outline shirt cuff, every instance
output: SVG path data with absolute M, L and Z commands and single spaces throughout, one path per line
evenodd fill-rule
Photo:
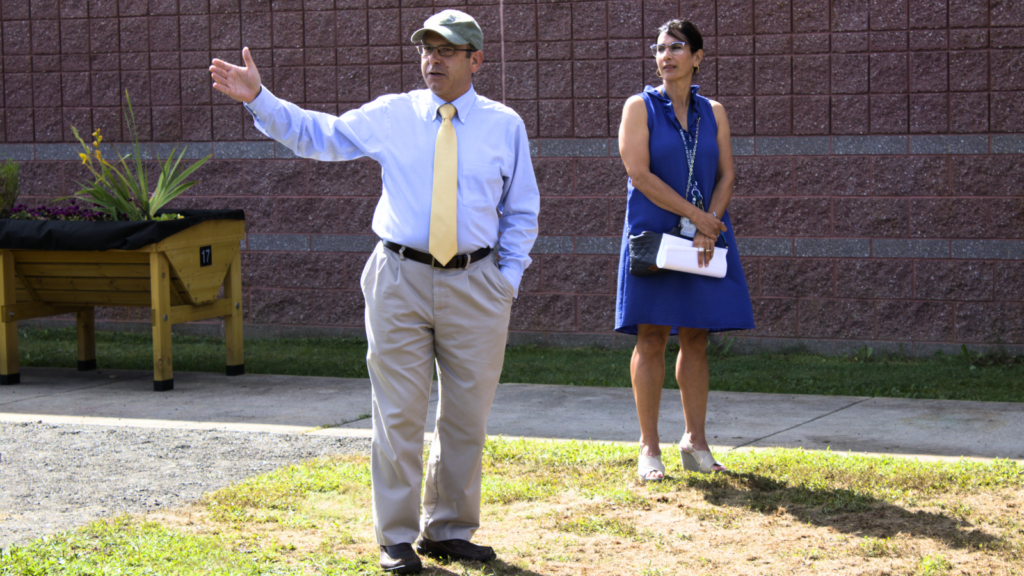
M 274 97 L 266 87 L 262 85 L 260 91 L 251 103 L 243 103 L 244 107 L 253 117 L 257 123 L 262 123 L 262 118 L 268 117 L 269 110 Z
M 511 284 L 513 288 L 513 298 L 517 298 L 522 276 L 522 270 L 511 264 L 504 265 L 499 265 L 499 270 Z

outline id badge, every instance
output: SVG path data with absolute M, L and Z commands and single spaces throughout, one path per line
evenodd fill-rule
M 682 217 L 680 221 L 680 234 L 681 236 L 692 240 L 695 236 L 697 229 L 696 225 L 688 218 Z

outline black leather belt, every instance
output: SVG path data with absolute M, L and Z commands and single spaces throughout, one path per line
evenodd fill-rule
M 446 269 L 467 268 L 473 262 L 481 260 L 491 253 L 492 248 L 488 247 L 481 248 L 471 253 L 455 255 L 447 264 L 443 265 L 435 259 L 431 254 L 413 249 L 402 245 L 384 240 L 383 246 L 405 258 L 421 263 L 431 265 L 436 268 Z

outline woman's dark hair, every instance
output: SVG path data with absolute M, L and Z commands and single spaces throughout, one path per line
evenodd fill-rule
M 667 22 L 658 29 L 658 37 L 663 33 L 667 33 L 671 36 L 686 43 L 692 54 L 703 48 L 703 38 L 698 28 L 691 21 L 674 19 Z

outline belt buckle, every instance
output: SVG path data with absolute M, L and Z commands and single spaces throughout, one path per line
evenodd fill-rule
M 444 269 L 467 269 L 471 262 L 471 254 L 461 254 L 453 256 L 451 260 L 446 264 L 442 265 L 437 259 L 431 256 L 431 263 L 433 267 Z

